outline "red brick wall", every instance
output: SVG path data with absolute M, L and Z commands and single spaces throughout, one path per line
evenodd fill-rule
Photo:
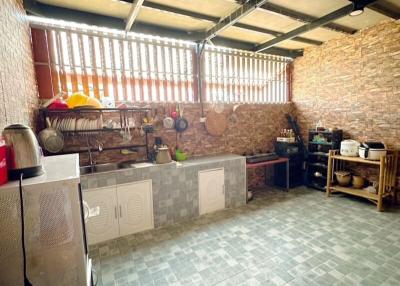
M 30 31 L 25 12 L 23 9 L 21 0 L 0 0 L 0 131 L 7 125 L 13 123 L 19 123 L 30 124 L 34 122 L 33 117 L 37 104 L 37 90 L 34 72 L 30 40 Z
M 344 130 L 345 135 L 360 141 L 364 141 L 368 139 L 381 140 L 390 147 L 400 149 L 400 21 L 387 21 L 360 31 L 353 35 L 329 41 L 321 46 L 309 48 L 304 51 L 304 56 L 295 60 L 293 66 L 293 99 L 298 119 L 305 136 L 309 128 L 313 128 L 318 120 L 322 120 L 326 127 L 336 127 Z
M 353 35 L 329 41 L 321 46 L 306 49 L 303 57 L 296 59 L 293 65 L 293 99 L 297 112 L 298 118 L 303 130 L 314 127 L 320 118 L 327 127 L 335 127 L 343 129 L 347 135 L 359 140 L 373 139 L 382 140 L 392 147 L 400 148 L 400 39 L 400 21 L 388 21 L 363 30 Z

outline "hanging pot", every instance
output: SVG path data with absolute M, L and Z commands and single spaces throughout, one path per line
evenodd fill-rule
M 175 124 L 174 119 L 172 117 L 168 116 L 166 116 L 163 120 L 163 125 L 165 129 L 173 129 Z M 171 111 L 170 109 L 170 113 L 171 115 Z

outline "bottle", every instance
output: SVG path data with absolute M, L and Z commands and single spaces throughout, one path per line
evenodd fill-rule
M 321 120 L 318 120 L 317 124 L 316 125 L 316 129 L 314 130 L 318 131 L 323 129 L 323 124 Z

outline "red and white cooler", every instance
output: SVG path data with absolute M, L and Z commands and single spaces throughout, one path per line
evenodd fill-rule
M 8 173 L 6 161 L 6 146 L 4 141 L 0 135 L 0 185 L 4 184 L 8 182 Z

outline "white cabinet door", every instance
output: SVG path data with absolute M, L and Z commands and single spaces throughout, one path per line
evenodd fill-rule
M 224 169 L 223 168 L 219 169 L 209 170 L 203 171 L 199 171 L 198 175 L 199 181 L 199 211 L 200 215 L 207 213 L 216 211 L 225 208 L 225 197 L 224 174 Z
M 106 187 L 97 189 L 87 190 L 83 192 L 83 199 L 88 205 L 90 209 L 99 207 L 99 211 L 98 215 L 88 218 L 86 225 L 88 240 L 89 244 L 93 244 L 115 238 L 119 236 L 119 231 L 117 207 L 116 188 L 114 187 Z
M 152 180 L 144 181 L 126 184 L 117 186 L 118 207 L 119 215 L 120 234 L 121 236 L 130 234 L 154 228 L 153 215 L 152 186 Z

